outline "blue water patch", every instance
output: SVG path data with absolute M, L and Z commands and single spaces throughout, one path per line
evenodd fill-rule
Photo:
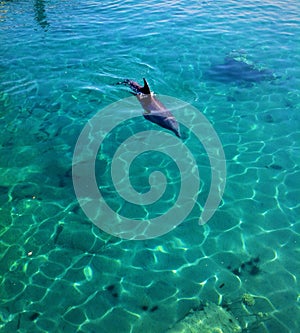
M 161 333 L 170 329 L 183 318 L 189 318 L 192 310 L 203 311 L 205 303 L 213 303 L 227 310 L 236 318 L 241 329 L 258 332 L 298 332 L 300 328 L 299 244 L 300 120 L 300 46 L 299 2 L 246 0 L 242 2 L 230 1 L 124 1 L 100 2 L 94 1 L 21 0 L 0 2 L 0 67 L 1 79 L 0 102 L 0 259 L 0 332 L 142 332 Z M 221 142 L 226 158 L 226 186 L 220 206 L 207 224 L 199 226 L 199 219 L 209 193 L 211 178 L 210 161 L 205 150 L 193 134 L 196 124 L 190 128 L 182 126 L 183 142 L 194 155 L 199 169 L 200 185 L 194 207 L 182 223 L 165 235 L 141 241 L 122 240 L 97 228 L 82 211 L 75 194 L 72 176 L 72 157 L 78 137 L 90 119 L 105 108 L 128 97 L 129 91 L 114 84 L 128 77 L 141 83 L 144 76 L 155 93 L 174 97 L 190 104 L 211 123 Z M 110 164 L 118 145 L 136 132 L 151 130 L 168 132 L 143 118 L 141 106 L 140 117 L 120 124 L 105 138 L 95 161 L 95 176 L 98 186 L 112 209 L 134 219 L 146 219 L 165 214 L 178 197 L 181 179 L 176 162 L 158 152 L 151 151 L 138 157 L 129 168 L 132 185 L 140 194 L 150 190 L 149 175 L 154 171 L 161 171 L 168 181 L 166 191 L 159 202 L 152 205 L 139 206 L 128 203 L 119 195 L 111 181 Z M 217 328 L 229 330 L 223 321 Z M 117 115 L 111 114 L 112 124 Z

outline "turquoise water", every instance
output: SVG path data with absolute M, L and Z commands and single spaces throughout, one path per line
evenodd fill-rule
M 0 103 L 1 148 L 0 161 L 1 284 L 0 332 L 164 332 L 202 303 L 212 302 L 230 309 L 245 330 L 251 332 L 298 332 L 300 328 L 300 250 L 300 189 L 300 148 L 300 26 L 298 1 L 208 1 L 158 2 L 34 1 L 15 1 L 0 2 L 1 80 Z M 86 122 L 101 109 L 128 96 L 128 91 L 112 84 L 126 78 L 140 81 L 144 76 L 156 93 L 175 97 L 193 105 L 210 121 L 221 140 L 226 157 L 227 169 L 226 189 L 219 209 L 206 225 L 199 227 L 197 220 L 209 189 L 204 176 L 197 206 L 182 224 L 166 235 L 145 241 L 127 241 L 108 235 L 92 224 L 79 207 L 72 184 L 72 156 L 77 139 Z M 234 75 L 223 66 L 229 57 L 242 58 L 243 73 Z M 169 178 L 168 194 L 179 180 L 171 166 L 166 173 Z M 241 301 L 245 292 L 255 296 L 255 304 L 249 307 Z M 249 79 L 248 68 L 258 71 L 258 78 Z M 109 200 L 118 208 L 119 201 L 112 192 Z M 142 119 L 129 130 L 145 126 Z M 108 137 L 103 148 L 109 152 L 111 144 Z M 142 212 L 130 210 L 132 216 L 143 217 Z M 150 171 L 161 158 L 156 154 Z M 170 161 L 166 159 L 159 167 L 169 166 Z M 172 201 L 172 195 L 166 194 L 165 201 Z M 107 171 L 100 159 L 99 169 Z M 198 163 L 207 166 L 207 157 Z M 158 129 L 148 122 L 147 129 Z M 141 156 L 141 164 L 150 160 Z M 265 70 L 271 75 L 259 76 Z

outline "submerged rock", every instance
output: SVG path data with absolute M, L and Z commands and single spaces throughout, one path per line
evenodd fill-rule
M 228 83 L 234 82 L 239 84 L 246 83 L 257 83 L 263 81 L 271 81 L 277 78 L 275 74 L 269 69 L 261 68 L 247 59 L 245 55 L 238 53 L 231 52 L 224 60 L 222 64 L 215 64 L 210 67 L 207 73 L 208 77 L 211 79 L 219 81 L 219 82 Z
M 238 322 L 231 313 L 213 303 L 207 303 L 202 310 L 198 310 L 191 312 L 184 318 L 180 321 L 175 324 L 172 328 L 167 331 L 167 333 L 237 333 L 242 332 L 242 328 Z

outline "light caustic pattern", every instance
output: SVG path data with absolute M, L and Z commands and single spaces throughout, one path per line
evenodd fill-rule
M 114 187 L 118 193 L 125 201 L 142 206 L 150 205 L 158 201 L 165 192 L 168 181 L 163 173 L 159 171 L 152 172 L 149 176 L 150 191 L 143 193 L 137 192 L 131 184 L 129 174 L 130 165 L 136 157 L 145 152 L 155 151 L 165 154 L 175 162 L 180 173 L 180 190 L 176 200 L 169 210 L 157 217 L 144 219 L 131 219 L 114 210 L 108 205 L 97 184 L 95 170 L 97 154 L 107 135 L 124 122 L 142 116 L 142 108 L 135 97 L 130 97 L 112 104 L 101 110 L 87 122 L 78 139 L 75 148 L 73 158 L 73 184 L 79 204 L 89 219 L 102 230 L 108 233 L 121 238 L 138 240 L 152 238 L 165 234 L 180 224 L 188 216 L 196 202 L 199 192 L 200 180 L 199 169 L 194 157 L 182 140 L 176 137 L 173 133 L 165 131 L 157 126 L 157 130 L 142 131 L 135 133 L 121 143 L 113 156 L 111 167 L 111 175 Z M 225 157 L 221 142 L 209 121 L 194 107 L 176 98 L 161 95 L 156 97 L 173 113 L 179 123 L 190 130 L 204 148 L 209 160 L 211 172 L 211 182 L 208 196 L 199 220 L 200 225 L 204 224 L 212 217 L 220 202 L 224 191 L 226 179 L 226 168 Z

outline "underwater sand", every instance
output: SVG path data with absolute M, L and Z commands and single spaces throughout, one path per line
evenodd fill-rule
M 37 1 L 4 1 L 0 3 L 1 79 L 0 106 L 0 331 L 4 333 L 21 332 L 42 332 L 163 333 L 207 301 L 228 308 L 243 328 L 256 333 L 296 333 L 300 331 L 300 168 L 300 68 L 300 29 L 298 1 L 250 1 L 157 2 Z M 192 213 L 174 230 L 157 238 L 141 241 L 122 240 L 99 230 L 85 215 L 77 202 L 72 183 L 72 157 L 77 138 L 88 120 L 105 107 L 128 96 L 128 91 L 112 84 L 126 78 L 141 81 L 144 76 L 156 93 L 175 97 L 193 105 L 210 121 L 221 140 L 226 157 L 227 172 L 226 187 L 220 207 L 207 224 L 199 227 L 198 220 L 208 192 L 210 180 L 207 156 L 201 151 L 197 157 L 201 176 L 201 192 Z M 174 168 L 155 155 L 142 157 L 130 180 L 139 185 L 140 172 L 159 166 L 164 170 L 170 186 L 158 209 L 162 214 L 172 204 L 173 190 L 178 181 Z M 267 69 L 272 75 L 261 80 L 248 80 L 247 68 L 242 79 L 223 70 L 211 76 L 211 68 L 218 68 L 232 52 L 236 52 L 259 71 Z M 165 131 L 145 122 L 141 122 L 127 125 L 125 132 L 147 129 Z M 108 199 L 115 208 L 123 207 L 121 198 L 108 187 Z M 109 173 L 106 163 L 100 160 L 98 179 L 105 183 Z M 242 303 L 244 293 L 252 294 L 256 302 L 252 305 Z M 108 137 L 102 148 L 107 154 L 116 143 Z M 138 216 L 142 213 L 127 207 L 123 209 L 131 216 Z M 199 143 L 190 139 L 189 147 L 199 152 Z M 122 127 L 112 137 L 123 140 Z

